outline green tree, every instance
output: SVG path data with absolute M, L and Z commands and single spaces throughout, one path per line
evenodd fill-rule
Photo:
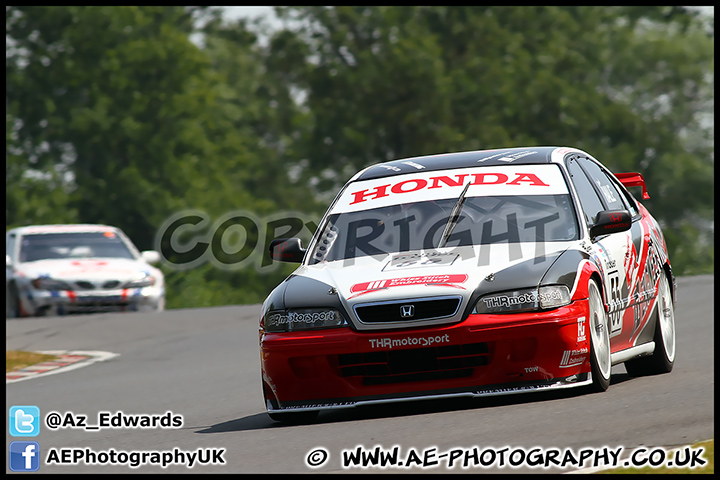
M 204 211 L 213 219 L 237 209 L 264 214 L 299 204 L 308 197 L 299 185 L 286 189 L 287 171 L 279 155 L 289 140 L 277 127 L 283 117 L 267 107 L 277 94 L 261 90 L 267 88 L 261 59 L 253 51 L 254 37 L 237 29 L 223 37 L 215 9 L 203 7 L 10 7 L 6 8 L 6 143 L 6 225 L 70 222 L 105 223 L 121 227 L 141 249 L 153 248 L 162 222 L 176 212 L 191 209 Z M 207 305 L 216 302 L 259 301 L 282 277 L 282 273 L 262 276 L 252 271 L 223 271 L 205 266 L 190 272 L 166 268 L 169 307 Z M 190 40 L 201 28 L 207 36 L 204 47 Z
M 221 196 L 231 193 L 239 168 L 229 172 L 228 150 L 232 150 L 238 164 L 246 152 L 231 142 L 217 143 L 218 137 L 229 138 L 216 102 L 219 89 L 207 58 L 189 39 L 194 20 L 193 10 L 177 7 L 10 7 L 6 17 L 6 31 L 14 46 L 14 54 L 6 56 L 7 79 L 6 96 L 9 109 L 18 121 L 12 131 L 18 146 L 12 162 L 16 166 L 45 172 L 54 172 L 61 166 L 67 171 L 67 204 L 81 221 L 109 223 L 121 227 L 143 248 L 149 248 L 155 235 L 154 227 L 173 211 L 188 207 L 218 209 L 222 204 Z M 9 211 L 7 222 L 11 224 L 35 220 L 31 218 L 17 218 Z M 8 196 L 17 195 L 17 185 L 8 183 Z
M 246 18 L 229 23 L 218 21 L 208 24 L 204 29 L 205 36 L 203 51 L 209 59 L 222 87 L 221 102 L 225 118 L 234 137 L 245 142 L 244 148 L 252 154 L 248 156 L 245 171 L 247 176 L 243 186 L 257 202 L 256 213 L 265 214 L 282 209 L 293 209 L 321 213 L 324 206 L 308 195 L 307 188 L 293 177 L 290 166 L 297 162 L 299 143 L 302 133 L 308 130 L 309 113 L 300 108 L 297 99 L 293 97 L 293 81 L 287 74 L 294 74 L 287 64 L 288 58 L 293 56 L 292 45 L 284 44 L 273 54 L 260 44 L 256 30 L 261 27 L 250 25 Z M 282 41 L 282 34 L 275 42 Z
M 587 150 L 615 171 L 641 171 L 646 178 L 652 199 L 644 202 L 663 225 L 676 274 L 711 272 L 714 256 L 714 138 L 713 133 L 714 29 L 684 7 L 275 7 L 285 26 L 274 32 L 246 21 L 223 22 L 217 7 L 30 7 L 6 6 L 6 226 L 67 222 L 107 223 L 123 228 L 141 249 L 154 248 L 158 229 L 171 214 L 188 209 L 205 211 L 212 219 L 237 209 L 263 215 L 288 209 L 318 216 L 344 181 L 364 166 L 392 159 L 443 152 L 527 145 L 571 145 Z M 269 275 L 249 268 L 235 272 L 204 265 L 190 271 L 167 270 L 169 307 L 259 301 L 293 266 L 286 266 Z
M 303 138 L 304 174 L 321 189 L 335 190 L 353 171 L 379 161 L 441 152 L 528 145 L 568 145 L 586 149 L 614 171 L 640 171 L 646 176 L 652 199 L 645 204 L 666 228 L 672 256 L 680 254 L 674 267 L 680 273 L 712 270 L 712 260 L 713 160 L 712 130 L 701 122 L 712 95 L 714 45 L 712 31 L 708 32 L 693 12 L 679 7 L 284 7 L 277 10 L 288 26 L 275 38 L 291 38 L 297 52 L 305 52 L 305 62 L 293 61 L 296 75 L 287 75 L 305 95 L 312 126 Z

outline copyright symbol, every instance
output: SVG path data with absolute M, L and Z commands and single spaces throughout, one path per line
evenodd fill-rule
M 312 468 L 316 468 L 321 466 L 328 460 L 329 454 L 326 449 L 321 447 L 313 450 L 309 452 L 306 458 L 306 462 L 308 466 Z
M 60 414 L 55 412 L 50 412 L 46 417 L 46 423 L 47 427 L 51 429 L 55 429 L 61 425 L 62 419 L 61 415 Z

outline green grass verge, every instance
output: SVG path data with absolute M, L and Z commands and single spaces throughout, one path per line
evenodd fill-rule
M 6 352 L 6 373 L 24 368 L 35 364 L 53 360 L 57 358 L 57 356 L 25 351 L 11 350 Z

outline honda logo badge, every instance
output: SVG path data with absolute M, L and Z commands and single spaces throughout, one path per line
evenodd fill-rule
M 414 305 L 404 305 L 400 307 L 401 317 L 403 318 L 412 318 L 414 315 Z

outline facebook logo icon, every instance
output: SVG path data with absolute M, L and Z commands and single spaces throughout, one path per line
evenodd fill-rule
M 33 437 L 39 435 L 40 425 L 40 412 L 38 406 L 12 406 L 9 411 L 9 419 L 10 435 L 16 437 Z
M 9 466 L 11 471 L 18 472 L 29 472 L 38 471 L 40 464 L 40 448 L 38 443 L 33 441 L 14 441 L 10 443 L 9 450 Z

